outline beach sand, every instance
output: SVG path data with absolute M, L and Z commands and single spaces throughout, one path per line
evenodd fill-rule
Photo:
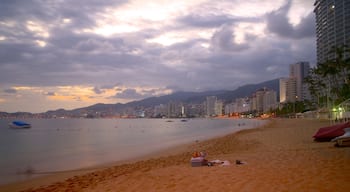
M 326 121 L 299 119 L 272 119 L 269 123 L 262 127 L 254 129 L 241 131 L 227 136 L 199 142 L 180 147 L 168 153 L 158 154 L 139 161 L 110 166 L 93 170 L 84 170 L 35 179 L 30 181 L 0 187 L 0 191 L 83 191 L 87 192 L 98 191 L 104 192 L 109 191 L 140 191 L 144 192 L 165 191 L 249 191 L 344 191 L 350 191 L 350 147 L 336 148 L 332 142 L 314 142 L 312 136 L 320 128 L 330 124 Z M 214 165 L 214 166 L 191 167 L 190 160 L 192 151 L 207 151 L 207 160 L 228 160 L 231 164 L 227 166 Z M 239 165 L 235 164 L 236 159 L 245 163 Z

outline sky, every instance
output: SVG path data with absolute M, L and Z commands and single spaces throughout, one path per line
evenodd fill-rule
M 301 61 L 309 61 L 312 67 L 316 62 L 315 17 L 313 11 L 314 0 L 185 0 L 80 0 L 1 0 L 0 5 L 0 111 L 11 112 L 29 112 L 36 113 L 63 108 L 72 109 L 89 106 L 98 103 L 124 103 L 145 98 L 164 95 L 179 91 L 233 90 L 247 84 L 253 84 L 288 76 L 289 72 L 289 65 Z

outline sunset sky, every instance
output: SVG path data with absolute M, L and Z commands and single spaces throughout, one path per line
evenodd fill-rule
M 97 103 L 124 103 L 153 96 L 158 96 L 180 91 L 233 90 L 240 86 L 288 76 L 289 64 L 308 60 L 312 66 L 316 63 L 315 20 L 313 10 L 314 0 L 224 0 L 217 1 L 207 0 L 102 0 L 15 0 L 1 0 L 0 5 L 0 111 L 11 112 L 23 111 L 38 113 L 61 108 L 70 109 L 88 106 Z

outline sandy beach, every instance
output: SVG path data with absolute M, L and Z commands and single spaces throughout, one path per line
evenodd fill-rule
M 0 191 L 82 191 L 86 192 L 99 191 L 141 191 L 145 192 L 164 191 L 271 191 L 350 191 L 350 147 L 336 148 L 332 142 L 314 142 L 312 136 L 319 128 L 329 125 L 328 121 L 301 119 L 272 119 L 267 125 L 254 129 L 241 131 L 237 133 L 206 141 L 200 141 L 147 157 L 142 160 L 121 163 L 93 169 L 59 173 L 49 176 L 37 178 L 30 181 L 8 185 L 0 186 Z M 208 154 L 206 159 L 211 160 L 229 161 L 231 165 L 223 166 L 217 165 L 211 166 L 191 167 L 190 162 L 191 154 L 195 151 L 204 151 Z M 239 160 L 245 164 L 235 164 L 236 160 Z

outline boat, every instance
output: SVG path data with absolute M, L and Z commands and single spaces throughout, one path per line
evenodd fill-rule
M 17 128 L 15 129 L 24 128 L 31 128 L 31 124 L 21 121 L 14 121 L 10 123 L 9 122 L 9 127 L 12 128 Z
M 326 127 L 321 128 L 316 132 L 314 136 L 313 136 L 315 141 L 330 141 L 335 138 L 339 136 L 341 136 L 345 133 L 344 129 L 350 127 L 350 122 L 345 122 L 347 123 L 338 124 Z

